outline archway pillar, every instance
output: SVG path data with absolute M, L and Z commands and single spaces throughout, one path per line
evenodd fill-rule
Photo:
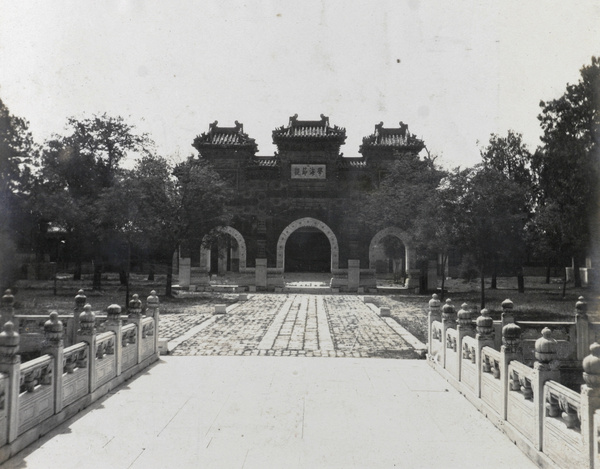
M 405 245 L 406 265 L 407 279 L 406 277 L 405 286 L 407 288 L 418 288 L 420 285 L 420 279 L 421 273 L 420 269 L 416 269 L 416 253 L 413 247 L 409 245 Z
M 187 257 L 179 258 L 178 281 L 179 287 L 189 287 L 191 282 L 191 258 Z
M 256 265 L 255 270 L 255 285 L 257 289 L 266 290 L 267 286 L 267 258 L 257 258 L 255 261 Z
M 348 259 L 348 284 L 347 286 L 349 291 L 357 291 L 360 285 L 360 259 Z

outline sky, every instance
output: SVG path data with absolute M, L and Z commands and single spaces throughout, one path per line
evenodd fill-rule
M 376 123 L 395 128 L 402 120 L 447 167 L 476 165 L 480 160 L 480 151 L 492 133 L 505 135 L 510 128 L 521 133 L 532 150 L 539 144 L 539 101 L 560 97 L 569 83 L 577 83 L 580 69 L 600 53 L 600 2 L 596 1 L 429 1 L 421 0 L 342 1 L 132 0 L 75 1 L 57 0 L 0 0 L 0 98 L 13 114 L 27 119 L 35 139 L 39 142 L 64 131 L 67 117 L 85 118 L 98 114 L 120 115 L 139 132 L 149 132 L 161 154 L 178 161 L 195 152 L 190 143 L 217 119 L 220 126 L 233 126 L 236 120 L 244 124 L 244 131 L 257 141 L 260 155 L 273 155 L 272 130 L 287 123 L 294 113 L 302 120 L 318 120 L 321 114 L 328 115 L 331 124 L 347 128 L 347 139 L 342 151 L 345 156 L 356 157 L 363 137 L 372 134 Z

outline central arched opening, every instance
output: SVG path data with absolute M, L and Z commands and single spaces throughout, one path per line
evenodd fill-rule
M 285 272 L 302 272 L 325 273 L 331 272 L 331 245 L 327 236 L 320 229 L 308 226 L 296 229 L 287 239 L 285 246 L 285 264 L 284 268 Z

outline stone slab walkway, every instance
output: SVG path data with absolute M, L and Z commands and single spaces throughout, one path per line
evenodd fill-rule
M 118 469 L 167 469 L 171 468 L 236 469 L 402 468 L 489 469 L 511 468 L 530 469 L 537 467 L 463 397 L 451 387 L 423 361 L 411 360 L 248 357 L 183 357 L 167 356 L 147 371 L 50 433 L 6 463 L 3 468 Z
M 342 295 L 276 294 L 251 295 L 249 300 L 240 304 L 225 315 L 218 317 L 205 327 L 200 327 L 197 334 L 179 341 L 171 354 L 180 356 L 199 355 L 255 355 L 300 356 L 373 357 L 417 358 L 414 348 L 398 333 L 398 328 L 392 327 L 357 296 Z M 173 337 L 172 328 L 184 329 L 175 319 L 161 324 L 160 337 Z M 181 316 L 180 321 L 195 321 L 193 317 Z

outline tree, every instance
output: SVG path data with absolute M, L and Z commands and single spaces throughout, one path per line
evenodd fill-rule
M 525 196 L 523 210 L 529 219 L 535 206 L 537 191 L 534 174 L 531 170 L 532 156 L 522 140 L 522 135 L 509 129 L 506 137 L 502 137 L 496 134 L 491 134 L 488 145 L 480 151 L 484 166 L 497 171 L 516 184 L 521 188 Z M 498 266 L 494 264 L 491 288 L 496 288 L 496 282 Z M 519 288 L 520 292 L 524 287 L 522 269 L 518 268 Z M 514 251 L 518 253 L 519 249 Z
M 27 237 L 25 231 L 27 224 L 25 218 L 26 213 L 25 206 L 30 190 L 31 170 L 35 149 L 33 140 L 28 128 L 28 123 L 23 119 L 12 115 L 0 99 L 0 245 L 0 286 L 3 290 L 10 285 L 15 278 L 15 270 L 17 265 L 16 252 L 16 246 L 19 241 Z
M 445 230 L 450 230 L 450 237 L 474 258 L 480 274 L 481 286 L 481 308 L 485 307 L 485 275 L 488 269 L 500 260 L 515 257 L 515 250 L 522 248 L 523 230 L 526 219 L 523 209 L 525 197 L 522 187 L 497 170 L 480 164 L 472 168 L 454 171 L 442 180 L 438 188 L 438 192 L 447 218 Z
M 94 273 L 93 288 L 100 289 L 104 259 L 110 247 L 108 243 L 115 233 L 114 220 L 117 211 L 127 207 L 122 203 L 115 203 L 108 194 L 124 175 L 120 165 L 122 160 L 135 154 L 144 154 L 152 148 L 152 142 L 146 134 L 138 135 L 134 132 L 134 127 L 128 124 L 120 117 L 111 117 L 104 114 L 90 119 L 68 119 L 66 136 L 56 136 L 46 144 L 42 153 L 41 169 L 37 182 L 35 206 L 41 219 L 54 223 L 67 230 L 69 250 L 75 257 L 79 268 L 84 257 L 90 254 L 94 260 Z M 79 277 L 81 269 L 76 269 L 75 278 Z
M 568 84 L 565 93 L 559 98 L 546 102 L 539 102 L 543 112 L 538 116 L 543 132 L 542 140 L 543 146 L 534 154 L 533 165 L 539 176 L 540 200 L 540 209 L 535 221 L 540 227 L 537 232 L 543 234 L 563 232 L 561 245 L 573 259 L 576 286 L 580 286 L 579 267 L 583 257 L 592 250 L 591 244 L 597 241 L 600 165 L 599 145 L 600 125 L 600 58 L 592 57 L 591 64 L 581 68 L 581 78 L 577 84 Z M 552 229 L 548 224 L 552 222 L 567 227 L 572 233 L 568 234 L 560 229 Z
M 441 177 L 442 173 L 426 161 L 421 160 L 416 156 L 405 155 L 391 166 L 386 176 L 381 182 L 378 188 L 367 195 L 365 202 L 360 210 L 360 216 L 368 224 L 376 228 L 384 228 L 388 226 L 398 226 L 408 232 L 414 232 L 419 212 L 424 205 L 424 199 L 431 197 Z
M 137 229 L 143 238 L 151 258 L 167 265 L 166 295 L 171 296 L 173 254 L 183 242 L 184 248 L 191 246 L 198 246 L 220 227 L 228 224 L 229 218 L 225 209 L 225 204 L 231 197 L 230 190 L 208 163 L 203 160 L 190 157 L 173 169 L 165 159 L 156 155 L 150 154 L 142 158 L 137 164 L 131 175 L 130 188 L 136 194 L 131 199 L 137 201 Z

